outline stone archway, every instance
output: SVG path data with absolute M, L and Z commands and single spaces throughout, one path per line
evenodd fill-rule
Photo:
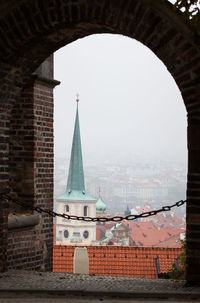
M 23 0 L 17 1 L 9 0 L 1 4 L 0 23 L 0 65 L 1 69 L 0 78 L 1 105 L 0 103 L 1 133 L 0 149 L 1 155 L 0 185 L 3 189 L 9 183 L 9 138 L 11 110 L 16 102 L 21 102 L 17 98 L 25 84 L 30 80 L 30 76 L 36 69 L 48 56 L 61 47 L 79 38 L 96 33 L 109 33 L 125 35 L 138 40 L 151 49 L 164 63 L 174 78 L 181 92 L 188 114 L 188 156 L 187 219 L 187 281 L 200 281 L 200 257 L 199 253 L 200 243 L 200 209 L 199 205 L 200 201 L 200 122 L 200 80 L 199 76 L 200 70 L 200 38 L 195 35 L 188 24 L 184 22 L 179 12 L 174 11 L 171 4 L 166 1 L 138 0 L 102 0 L 79 0 L 75 1 L 57 0 Z M 5 227 L 2 222 L 1 236 L 4 241 L 4 255 L 6 252 L 6 246 Z M 5 210 L 5 204 L 2 208 L 2 215 Z

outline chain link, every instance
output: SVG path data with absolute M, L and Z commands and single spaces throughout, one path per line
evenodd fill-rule
M 12 199 L 9 195 L 1 193 L 0 194 L 0 200 L 3 200 L 8 202 L 12 202 L 26 209 L 32 210 L 37 212 L 40 213 L 45 213 L 53 217 L 61 217 L 68 220 L 77 220 L 89 222 L 111 222 L 109 221 L 119 222 L 123 220 L 134 220 L 140 218 L 144 218 L 148 217 L 153 216 L 161 212 L 171 211 L 170 210 L 175 207 L 179 207 L 186 203 L 186 200 L 181 200 L 177 202 L 170 206 L 163 206 L 162 208 L 155 210 L 153 210 L 136 215 L 121 216 L 107 217 L 94 217 L 80 216 L 70 215 L 63 213 L 64 214 L 57 213 L 51 210 L 40 208 L 42 207 L 36 206 L 36 207 L 28 205 L 27 204 L 23 202 L 19 202 L 18 200 L 14 199 Z

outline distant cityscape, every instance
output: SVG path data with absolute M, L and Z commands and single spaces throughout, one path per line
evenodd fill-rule
M 114 163 L 108 160 L 100 162 L 96 161 L 92 160 L 87 162 L 84 167 L 86 191 L 92 196 L 98 198 L 99 190 L 107 208 L 107 214 L 112 216 L 124 213 L 128 205 L 129 209 L 138 207 L 141 210 L 147 206 L 153 209 L 158 208 L 161 206 L 173 204 L 173 202 L 186 198 L 186 167 L 181 163 L 166 162 L 152 163 L 135 162 L 131 161 L 129 163 L 119 164 Z M 66 184 L 68 168 L 68 162 L 67 157 L 59 157 L 55 159 L 54 196 L 54 201 L 59 194 L 66 190 Z M 185 216 L 185 206 L 180 206 L 182 207 L 174 209 L 175 214 L 180 217 Z
M 138 264 L 138 254 L 140 259 L 151 259 L 151 275 L 149 276 L 139 270 L 138 275 L 144 277 L 155 278 L 160 275 L 160 266 L 164 263 L 168 265 L 162 269 L 163 274 L 167 274 L 174 261 L 179 268 L 179 257 L 185 237 L 185 207 L 173 208 L 168 212 L 162 211 L 153 216 L 140 218 L 136 217 L 130 220 L 110 221 L 102 221 L 103 217 L 138 215 L 155 209 L 159 209 L 163 206 L 169 206 L 180 200 L 185 200 L 186 190 L 186 168 L 184 164 L 166 161 L 140 161 L 132 156 L 125 159 L 117 161 L 116 155 L 107 155 L 106 160 L 98 159 L 96 154 L 91 157 L 82 157 L 82 152 L 80 134 L 78 106 L 79 100 L 77 96 L 77 106 L 70 161 L 65 155 L 55 158 L 55 174 L 54 179 L 55 185 L 54 208 L 59 213 L 66 214 L 67 218 L 58 216 L 54 222 L 53 228 L 55 251 L 53 261 L 53 271 L 65 272 L 89 273 L 89 269 L 102 263 L 99 268 L 94 270 L 95 274 L 126 275 L 129 267 L 128 258 L 132 260 L 134 266 Z M 119 257 L 125 258 L 127 262 L 120 262 L 115 268 L 115 263 L 110 260 L 111 255 L 115 258 Z M 61 258 L 65 255 L 70 255 L 75 258 L 65 262 Z M 154 248 L 163 250 L 155 258 Z M 89 217 L 99 217 L 98 221 L 88 221 Z M 108 250 L 109 247 L 119 247 L 117 253 L 113 250 Z M 106 258 L 108 253 L 107 266 L 102 261 L 102 257 Z M 137 248 L 146 250 L 145 257 Z M 83 168 L 83 158 L 89 159 Z M 135 248 L 127 253 L 126 247 Z M 97 248 L 90 252 L 92 246 Z M 165 257 L 162 259 L 163 251 Z

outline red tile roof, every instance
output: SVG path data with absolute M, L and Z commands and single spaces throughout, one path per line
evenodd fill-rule
M 174 229 L 169 227 L 165 229 L 158 229 L 157 225 L 150 221 L 146 222 L 138 221 L 140 222 L 128 221 L 130 222 L 124 221 L 123 220 L 123 225 L 129 225 L 130 231 L 130 238 L 129 245 L 134 241 L 136 246 L 151 247 L 172 247 L 181 248 L 180 234 L 185 232 L 185 228 Z M 102 230 L 104 234 L 108 228 L 109 229 L 107 225 L 103 226 L 97 226 L 97 240 L 101 240 L 103 235 L 102 234 Z
M 89 261 L 89 273 L 99 275 L 124 276 L 150 278 L 158 278 L 158 273 L 156 268 L 155 259 L 159 259 L 160 273 L 165 273 L 167 272 L 183 250 L 179 248 L 156 248 L 144 247 L 108 246 L 87 246 Z M 73 258 L 75 246 L 61 246 L 55 245 L 53 252 L 53 272 L 64 272 L 73 273 Z
M 156 246 L 169 247 L 181 247 L 180 236 L 180 234 L 184 232 L 186 230 L 182 229 L 170 229 L 170 228 L 162 230 L 154 229 L 153 226 L 146 224 L 137 224 L 140 222 L 131 222 L 130 227 L 131 227 L 131 231 L 130 233 L 131 237 L 135 242 L 137 246 L 153 246 L 158 247 Z M 145 223 L 151 223 L 149 222 L 142 222 Z
M 143 220 L 151 221 L 155 222 L 158 226 L 162 227 L 163 226 L 164 228 L 171 227 L 176 228 L 180 228 L 180 226 L 185 226 L 183 218 L 178 217 L 175 212 L 171 211 L 171 212 L 158 213 L 157 215 L 151 218 L 145 218 L 141 219 L 140 218 L 141 222 L 145 222 Z M 140 207 L 138 206 L 134 208 L 138 213 L 147 212 L 152 209 L 151 208 L 151 207 L 147 205 L 143 207 Z
M 158 230 L 160 231 L 156 231 L 153 233 L 148 232 L 147 231 L 146 236 L 148 240 L 146 242 L 146 239 L 142 239 L 143 244 L 144 246 L 163 247 L 173 247 L 181 248 L 180 234 L 184 231 L 180 230 L 182 231 L 174 230 L 162 231 Z
M 167 247 L 180 248 L 182 245 L 182 243 L 180 239 L 180 233 L 173 235 L 170 237 L 164 240 L 159 242 L 152 246 L 159 247 Z

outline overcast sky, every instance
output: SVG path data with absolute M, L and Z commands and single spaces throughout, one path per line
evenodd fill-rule
M 123 36 L 106 34 L 97 34 L 75 41 L 55 53 L 55 79 L 61 81 L 61 85 L 54 90 L 55 102 L 55 157 L 65 156 L 69 158 L 71 149 L 76 107 L 76 94 L 80 93 L 79 111 L 82 145 L 84 161 L 86 163 L 93 158 L 103 159 L 115 157 L 123 161 L 129 158 L 136 161 L 139 159 L 177 161 L 181 160 L 186 163 L 186 112 L 180 92 L 174 80 L 162 62 L 156 57 L 152 51 L 137 41 Z

